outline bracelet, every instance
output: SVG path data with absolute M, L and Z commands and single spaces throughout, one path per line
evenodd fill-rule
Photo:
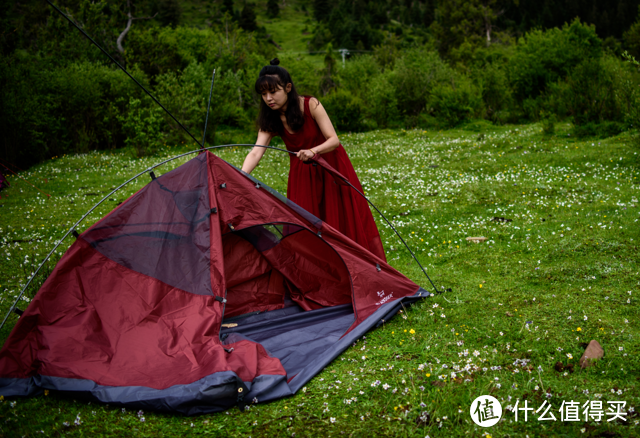
M 317 156 L 318 154 L 318 153 L 312 149 L 309 150 L 314 153 L 314 158 L 316 154 Z

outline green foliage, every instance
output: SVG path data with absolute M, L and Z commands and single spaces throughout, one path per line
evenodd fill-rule
M 302 57 L 296 57 L 285 55 L 280 58 L 280 65 L 288 70 L 291 75 L 297 90 L 299 94 L 315 96 L 319 95 L 320 91 L 320 73 L 316 71 L 317 67 L 306 58 Z M 255 77 L 257 79 L 257 71 Z
M 498 0 L 450 0 L 439 2 L 437 10 L 437 20 L 431 25 L 431 30 L 437 40 L 440 53 L 447 54 L 453 49 L 466 42 L 476 45 L 491 43 L 493 26 L 497 18 L 496 4 Z
M 400 115 L 398 108 L 398 101 L 390 72 L 385 72 L 375 77 L 369 86 L 366 95 L 365 102 L 366 100 L 365 114 L 368 119 L 373 122 L 372 126 L 382 128 L 393 126 L 399 121 Z
M 117 116 L 123 125 L 123 130 L 126 136 L 125 141 L 126 146 L 130 148 L 137 157 L 141 157 L 153 153 L 159 146 L 162 139 L 162 135 L 160 130 L 162 121 L 161 113 L 161 109 L 155 106 L 147 105 L 143 107 L 141 100 L 130 98 L 128 110 L 125 116 Z
M 204 124 L 204 118 L 206 111 L 206 103 L 207 75 L 202 65 L 192 61 L 179 75 L 173 72 L 158 76 L 156 89 L 157 97 L 170 112 L 186 127 L 193 133 L 198 133 Z M 168 140 L 172 142 L 180 140 L 192 141 L 176 123 L 172 118 L 165 114 L 164 120 L 171 128 Z
M 404 52 L 403 56 L 397 60 L 392 76 L 399 110 L 404 115 L 415 118 L 423 111 L 435 87 L 444 82 L 453 81 L 454 73 L 450 67 L 443 62 L 436 52 L 422 49 L 415 49 Z
M 572 127 L 572 132 L 577 138 L 590 137 L 605 138 L 615 136 L 625 131 L 625 127 L 621 122 L 607 121 L 598 123 L 596 122 L 587 122 L 579 125 L 577 124 Z
M 267 3 L 267 9 L 266 13 L 269 18 L 275 18 L 279 15 L 280 11 L 280 6 L 279 8 L 278 0 L 268 0 Z
M 497 64 L 489 64 L 475 73 L 480 87 L 485 108 L 486 117 L 492 120 L 502 120 L 504 112 L 510 108 L 513 102 L 512 94 L 506 71 Z
M 55 156 L 76 152 L 86 152 L 92 149 L 104 149 L 124 146 L 122 127 L 116 116 L 125 112 L 127 106 L 123 96 L 140 96 L 139 90 L 120 70 L 85 61 L 71 64 L 64 67 L 53 66 L 40 59 L 23 56 L 13 56 L 0 60 L 0 86 L 4 101 L 0 108 L 4 157 L 21 166 Z M 130 72 L 142 83 L 146 82 L 144 75 L 137 69 Z
M 454 126 L 479 117 L 498 123 L 516 123 L 523 120 L 568 120 L 590 132 L 595 125 L 600 132 L 612 133 L 640 126 L 640 71 L 615 59 L 622 49 L 619 38 L 626 29 L 625 47 L 635 51 L 635 4 L 626 6 L 622 0 L 611 2 L 628 16 L 615 19 L 628 24 L 617 33 L 597 27 L 604 43 L 584 17 L 558 28 L 527 30 L 548 18 L 525 0 L 517 6 L 503 0 L 456 2 L 428 0 L 415 2 L 316 0 L 312 5 L 319 21 L 312 21 L 304 4 L 272 1 L 256 3 L 230 1 L 182 3 L 182 14 L 175 0 L 141 1 L 130 5 L 135 18 L 157 14 L 154 20 L 137 20 L 126 38 L 124 55 L 119 53 L 114 44 L 125 24 L 123 18 L 129 10 L 127 4 L 85 0 L 67 0 L 64 10 L 167 105 L 197 138 L 201 136 L 212 69 L 217 71 L 207 142 L 215 142 L 228 132 L 252 134 L 259 101 L 252 88 L 260 68 L 276 55 L 274 40 L 288 48 L 287 38 L 296 38 L 294 53 L 306 46 L 324 55 L 279 55 L 301 94 L 323 96 L 331 118 L 340 130 L 358 131 L 377 127 Z M 103 54 L 92 46 L 60 16 L 31 2 L 11 4 L 2 2 L 0 25 L 16 31 L 1 33 L 0 88 L 3 98 L 0 108 L 0 155 L 24 165 L 65 153 L 123 147 L 127 137 L 136 138 L 136 132 L 126 120 L 148 120 L 152 105 L 126 78 L 106 64 Z M 163 114 L 160 133 L 165 141 L 180 142 L 188 138 L 171 118 Z M 333 51 L 334 47 L 359 50 L 343 66 Z M 131 98 L 140 100 L 139 115 L 129 115 Z M 265 23 L 272 35 L 267 35 L 261 24 L 268 5 L 272 21 Z M 615 6 L 596 6 L 593 10 L 607 11 Z M 544 9 L 560 10 L 546 1 Z M 517 44 L 511 35 L 522 35 Z
M 339 89 L 330 93 L 322 99 L 322 103 L 330 117 L 334 125 L 338 131 L 359 131 L 363 129 L 363 104 L 359 97 L 355 96 L 350 92 L 344 89 Z
M 255 6 L 251 3 L 247 1 L 242 9 L 239 17 L 238 22 L 241 28 L 249 32 L 257 30 L 258 26 L 256 20 Z
M 555 114 L 549 114 L 544 112 L 541 114 L 542 120 L 543 132 L 546 136 L 550 136 L 555 134 L 555 127 L 557 120 Z
M 344 68 L 337 68 L 336 75 L 339 86 L 362 98 L 367 94 L 369 86 L 374 79 L 380 72 L 380 68 L 375 59 L 369 55 L 360 55 L 352 58 L 346 63 Z
M 638 14 L 638 18 L 636 22 L 624 33 L 624 39 L 625 45 L 632 56 L 639 58 L 640 56 L 640 7 L 639 5 Z
M 429 111 L 436 119 L 440 127 L 448 128 L 453 127 L 478 115 L 482 107 L 482 96 L 479 89 L 473 85 L 471 81 L 465 77 L 452 78 L 449 83 L 443 82 L 433 89 L 431 97 L 429 101 Z
M 178 0 L 156 0 L 153 4 L 154 15 L 156 20 L 163 26 L 168 26 L 175 27 L 180 23 L 182 12 L 181 6 Z
M 509 78 L 514 91 L 514 95 L 518 102 L 524 103 L 528 99 L 535 99 L 540 95 L 544 93 L 549 85 L 566 77 L 580 63 L 600 57 L 602 53 L 602 42 L 596 35 L 594 27 L 582 23 L 577 19 L 570 24 L 566 24 L 562 29 L 534 30 L 520 39 L 513 55 L 508 64 Z
M 396 35 L 386 32 L 383 40 L 380 44 L 373 46 L 373 56 L 376 61 L 383 69 L 388 68 L 393 68 L 395 61 L 400 54 L 400 40 Z

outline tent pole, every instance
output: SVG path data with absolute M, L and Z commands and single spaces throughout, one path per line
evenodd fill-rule
M 211 84 L 209 97 L 206 115 L 202 142 L 202 151 L 204 151 L 205 140 L 206 136 L 208 119 L 210 110 L 211 99 L 212 95 L 213 85 L 214 87 L 215 72 L 215 68 L 213 71 Z
M 407 249 L 422 271 L 432 285 L 434 289 L 436 294 L 443 293 L 437 289 L 435 285 L 426 272 L 424 268 L 420 263 L 415 255 L 408 245 L 396 229 L 390 222 L 374 204 L 362 193 L 349 182 L 345 181 L 346 182 L 372 206 L 392 229 Z

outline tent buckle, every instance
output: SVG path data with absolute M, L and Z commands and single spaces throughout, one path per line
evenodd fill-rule
M 154 172 L 152 171 L 150 171 L 149 174 L 152 180 L 155 180 L 157 178 Z
M 376 265 L 377 272 L 380 272 L 381 270 L 381 268 L 379 264 L 377 262 Z

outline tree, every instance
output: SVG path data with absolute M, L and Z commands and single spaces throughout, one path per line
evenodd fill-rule
M 640 58 L 640 8 L 639 6 L 638 15 L 638 20 L 624 33 L 624 37 L 625 45 L 633 57 L 634 56 Z
M 329 0 L 313 0 L 313 7 L 314 17 L 318 22 L 326 21 L 330 15 L 332 10 L 331 5 Z
M 164 26 L 169 26 L 174 27 L 179 24 L 182 12 L 180 4 L 177 0 L 159 0 L 156 5 L 157 10 L 155 16 L 158 21 Z
M 267 16 L 271 18 L 275 18 L 279 15 L 280 9 L 278 4 L 278 0 L 268 0 L 267 3 Z
M 453 0 L 449 1 L 441 0 L 437 8 L 436 19 L 431 28 L 438 41 L 439 49 L 441 54 L 448 54 L 450 50 L 459 46 L 466 40 L 476 44 L 483 42 L 487 45 L 491 44 L 494 25 L 497 19 L 503 12 L 498 4 L 499 0 Z
M 258 29 L 258 26 L 256 20 L 256 15 L 254 10 L 254 6 L 252 3 L 246 2 L 240 14 L 239 20 L 239 24 L 241 28 L 247 31 L 254 31 Z
M 223 0 L 222 9 L 223 14 L 224 12 L 228 13 L 231 17 L 235 17 L 234 4 L 233 0 Z

